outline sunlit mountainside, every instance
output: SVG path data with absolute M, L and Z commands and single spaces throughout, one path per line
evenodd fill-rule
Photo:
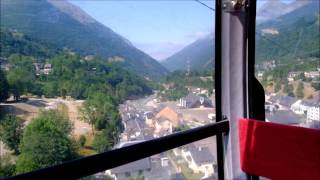
M 150 78 L 158 78 L 166 74 L 167 70 L 153 58 L 136 48 L 126 39 L 110 29 L 95 20 L 79 8 L 65 1 L 27 0 L 29 1 L 9 0 L 5 0 L 1 2 L 1 28 L 18 31 L 36 40 L 51 44 L 58 49 L 67 48 L 81 55 L 96 55 L 104 58 L 110 61 L 119 60 L 118 62 L 127 69 L 133 71 Z

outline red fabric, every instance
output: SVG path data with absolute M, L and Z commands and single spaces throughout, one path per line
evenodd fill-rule
M 272 123 L 253 120 L 241 119 L 239 123 L 240 151 L 240 159 L 241 167 L 243 171 L 251 174 L 266 177 L 275 180 L 320 180 L 320 130 L 314 129 L 291 126 Z

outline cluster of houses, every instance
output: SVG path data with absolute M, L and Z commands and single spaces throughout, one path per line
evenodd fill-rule
M 33 65 L 35 69 L 36 75 L 38 76 L 42 74 L 48 75 L 52 70 L 52 65 L 49 63 L 33 63 Z M 14 67 L 14 65 L 10 64 L 6 58 L 4 58 L 0 57 L 0 68 L 3 70 L 8 71 Z
M 185 180 L 185 177 L 178 171 L 180 170 L 176 170 L 172 162 L 165 153 L 161 153 L 156 155 L 139 160 L 118 167 L 105 171 L 105 175 L 106 174 L 116 180 L 121 180 L 132 179 L 135 177 L 143 177 L 143 179 L 148 180 L 167 180 L 172 179 L 181 180 Z M 137 142 L 132 143 L 128 142 L 130 143 L 127 143 L 123 146 L 122 147 L 134 144 Z
M 123 105 L 122 110 L 122 119 L 125 129 L 121 136 L 124 141 L 136 140 L 140 140 L 148 138 L 149 139 L 155 138 L 167 135 L 173 133 L 174 129 L 185 124 L 183 114 L 186 113 L 179 110 L 187 109 L 191 109 L 212 108 L 214 103 L 208 98 L 190 93 L 189 95 L 180 99 L 177 105 L 178 109 L 171 107 L 167 106 L 163 107 L 159 107 L 151 111 L 140 112 L 134 109 L 130 109 L 130 107 L 126 105 Z M 213 109 L 206 110 L 208 111 L 201 110 L 206 117 L 200 118 L 206 120 L 207 122 L 215 118 Z M 209 110 L 213 111 L 212 113 L 206 113 L 211 111 Z
M 6 58 L 4 58 L 0 57 L 0 67 L 2 70 L 9 71 L 12 67 L 13 69 L 13 65 L 8 62 Z
M 202 178 L 200 179 L 212 178 L 215 174 L 216 164 L 216 160 L 213 154 L 210 150 L 210 145 L 214 147 L 214 144 L 208 144 L 204 146 L 202 145 L 197 145 L 196 143 L 192 143 L 192 144 L 187 145 L 180 148 L 177 148 L 173 150 L 175 156 L 177 157 L 181 157 L 183 158 L 185 162 L 187 162 L 188 166 L 193 172 L 194 173 L 199 173 L 203 174 Z
M 287 79 L 289 82 L 293 82 L 294 81 L 301 75 L 302 75 L 306 78 L 311 79 L 313 81 L 317 79 L 315 78 L 320 78 L 320 68 L 319 68 L 315 71 L 304 71 L 306 72 L 300 71 L 290 71 L 288 74 Z M 260 80 L 262 80 L 264 72 L 263 71 L 259 71 L 257 74 L 257 78 Z
M 137 109 L 133 106 L 128 104 L 124 104 L 120 106 L 120 110 L 124 127 L 124 131 L 121 135 L 119 144 L 114 148 L 119 148 L 130 144 L 144 141 L 172 134 L 177 129 L 183 126 L 187 123 L 183 116 L 184 114 L 178 110 L 196 110 L 201 109 L 201 112 L 204 111 L 205 117 L 208 118 L 209 107 L 212 110 L 213 105 L 211 99 L 191 93 L 188 95 L 180 99 L 177 104 L 168 105 L 160 104 L 158 107 L 151 110 L 145 110 Z M 201 179 L 212 178 L 216 175 L 215 173 L 216 163 L 213 150 L 215 146 L 214 140 L 211 140 L 206 144 L 193 143 L 173 150 L 174 160 L 169 157 L 168 153 L 164 153 L 146 158 L 106 171 L 107 174 L 117 180 L 120 179 L 129 179 L 133 177 L 142 176 L 146 179 L 164 180 L 173 179 L 187 179 L 182 175 L 180 163 L 182 163 L 190 169 L 195 174 L 200 174 Z
M 299 75 L 303 74 L 305 78 L 311 79 L 313 80 L 320 77 L 320 69 L 317 69 L 317 71 L 308 71 L 304 72 L 300 71 L 292 71 L 288 73 L 288 77 L 287 78 L 289 82 L 291 82 L 295 80 Z
M 213 106 L 212 101 L 208 98 L 205 96 L 201 96 L 194 93 L 190 93 L 185 97 L 180 98 L 178 104 L 177 104 L 179 107 L 191 109 L 189 108 L 212 108 Z
M 203 140 L 174 149 L 172 151 L 171 155 L 168 155 L 168 153 L 162 153 L 155 155 L 139 160 L 105 171 L 105 175 L 106 174 L 116 180 L 124 180 L 131 179 L 135 177 L 142 177 L 146 180 L 183 180 L 190 179 L 190 177 L 186 178 L 182 171 L 182 166 L 185 165 L 192 171 L 192 173 L 200 175 L 200 179 L 211 179 L 209 180 L 216 179 L 216 160 L 213 154 L 215 152 L 214 148 L 215 146 L 213 137 Z M 118 147 L 119 148 L 134 144 L 139 142 L 127 142 Z
M 122 118 L 125 119 L 123 122 L 125 129 L 121 136 L 124 142 L 129 141 L 143 140 L 156 138 L 171 134 L 174 130 L 174 129 L 183 124 L 183 120 L 180 113 L 179 115 L 176 111 L 169 107 L 165 107 L 157 113 L 149 111 L 140 114 L 138 113 L 129 113 L 126 117 Z
M 52 65 L 49 63 L 33 63 L 36 73 L 37 77 L 38 76 L 42 74 L 48 75 L 52 70 Z
M 303 100 L 288 96 L 270 95 L 271 96 L 266 95 L 266 102 L 265 107 L 267 114 L 267 120 L 272 121 L 288 124 L 296 124 L 302 126 L 306 126 L 311 127 L 320 128 L 320 101 L 319 97 L 311 100 Z
M 277 68 L 276 62 L 275 60 L 271 60 L 269 61 L 265 61 L 260 64 L 256 64 L 255 67 L 256 69 L 265 70 L 263 71 L 268 71 L 273 70 L 276 66 Z

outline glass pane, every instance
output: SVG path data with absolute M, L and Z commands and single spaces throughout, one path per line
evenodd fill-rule
M 217 171 L 216 148 L 216 137 L 210 137 L 205 139 L 188 144 L 187 145 L 146 158 L 102 172 L 101 172 L 86 178 L 90 179 L 99 178 L 110 178 L 126 180 L 126 179 L 133 180 L 131 179 L 169 180 L 183 180 L 188 179 L 192 180 L 199 179 L 208 179 L 213 180 L 217 179 Z
M 320 63 L 320 52 L 319 11 L 319 1 L 258 1 L 256 37 L 256 76 L 263 86 L 265 90 L 266 103 L 265 105 L 267 121 L 306 127 L 316 128 L 320 128 Z M 274 10 L 274 7 L 279 8 L 279 11 Z
M 66 1 L 50 0 L 46 1 L 30 0 L 26 1 L 12 0 L 1 0 L 0 43 L 0 178 L 28 172 L 83 157 L 103 152 L 120 147 L 130 142 L 134 143 L 144 141 L 215 122 L 214 83 L 213 71 L 214 65 L 214 10 L 214 1 L 206 1 L 202 3 L 195 1 L 79 1 L 74 0 Z M 170 152 L 150 157 L 150 166 L 154 169 L 159 166 L 172 171 L 172 161 L 164 158 L 169 156 Z M 150 178 L 161 177 L 165 170 L 159 174 L 151 173 Z M 204 177 L 201 173 L 190 177 Z M 188 165 L 184 162 L 184 169 Z M 132 174 L 125 174 L 126 178 Z

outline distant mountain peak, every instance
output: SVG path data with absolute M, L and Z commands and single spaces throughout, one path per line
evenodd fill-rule
M 319 0 L 308 1 L 297 0 L 291 3 L 283 3 L 283 1 L 277 0 L 268 0 L 260 9 L 259 15 L 262 16 L 268 17 L 265 21 L 256 27 L 257 33 L 258 34 L 256 44 L 256 62 L 258 63 L 272 59 L 276 59 L 287 58 L 285 59 L 296 58 L 299 54 L 303 54 L 306 57 L 319 57 L 318 48 L 319 50 L 319 26 L 320 22 L 319 7 Z M 166 68 L 172 71 L 177 70 L 186 70 L 189 68 L 197 70 L 201 70 L 212 67 L 214 62 L 214 41 L 212 36 L 209 36 L 204 39 L 200 39 L 188 45 L 178 52 L 161 62 Z M 275 42 L 286 48 L 280 48 L 273 43 Z
M 115 32 L 111 29 L 95 20 L 84 11 L 78 7 L 65 0 L 0 0 L 1 10 L 1 28 L 15 29 L 36 40 L 40 40 L 45 43 L 49 43 L 57 49 L 67 48 L 83 56 L 91 55 L 95 55 L 109 61 L 120 63 L 122 67 L 130 71 L 136 72 L 142 76 L 153 79 L 157 79 L 164 75 L 169 71 L 154 59 L 132 45 L 130 41 Z
M 296 0 L 290 3 L 285 3 L 280 0 L 269 0 L 271 1 L 267 1 L 258 9 L 257 14 L 257 22 L 260 23 L 270 20 L 273 20 L 283 15 L 293 11 L 296 9 L 306 5 L 312 2 L 314 0 Z
M 195 41 L 178 52 L 161 62 L 166 68 L 172 71 L 179 70 L 187 70 L 189 65 L 191 69 L 197 70 L 202 69 L 206 69 L 212 67 L 213 67 L 214 55 L 214 38 L 213 33 L 210 33 L 210 34 L 203 38 L 201 38 Z
M 54 6 L 59 9 L 63 12 L 69 15 L 73 18 L 79 22 L 83 23 L 84 24 L 94 23 L 97 21 L 80 8 L 72 4 L 65 0 L 47 0 L 48 2 Z

